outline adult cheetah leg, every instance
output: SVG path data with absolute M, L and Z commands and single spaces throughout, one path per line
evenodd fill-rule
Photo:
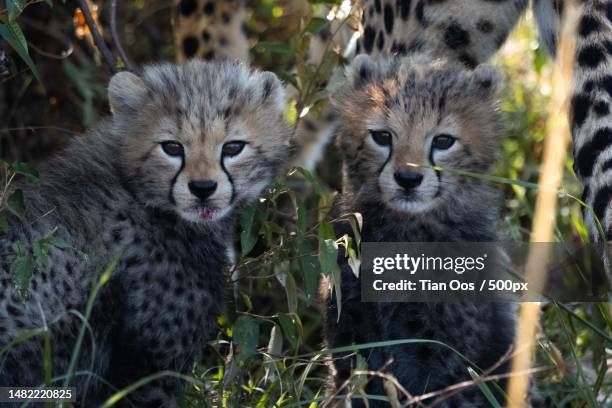
M 612 13 L 612 1 L 586 1 L 580 7 L 580 19 L 576 42 L 576 57 L 574 69 L 571 109 L 571 122 L 576 173 L 584 185 L 583 199 L 594 210 L 585 213 L 585 219 L 595 242 L 608 241 L 612 239 L 612 116 L 609 109 L 612 102 Z M 600 220 L 604 236 L 600 233 L 596 220 Z
M 578 29 L 576 35 L 576 56 L 574 64 L 570 118 L 573 142 L 574 168 L 577 175 L 584 187 L 583 200 L 591 207 L 592 211 L 585 211 L 585 220 L 592 238 L 595 242 L 610 241 L 612 237 L 612 115 L 609 108 L 612 102 L 612 1 L 591 0 L 580 3 Z M 537 18 L 541 35 L 553 55 L 564 3 L 557 0 L 539 0 L 534 3 L 534 12 Z M 601 232 L 597 220 L 601 225 Z
M 181 63 L 191 58 L 203 58 L 208 60 L 217 59 L 231 59 L 249 62 L 249 43 L 244 29 L 247 13 L 244 0 L 175 0 L 174 27 L 177 62 Z

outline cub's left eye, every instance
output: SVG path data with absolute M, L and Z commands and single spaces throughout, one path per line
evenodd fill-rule
M 180 143 L 172 141 L 166 141 L 161 143 L 161 146 L 164 152 L 169 156 L 177 157 L 178 156 L 182 156 L 184 152 L 183 146 Z
M 222 152 L 223 156 L 230 157 L 236 156 L 242 152 L 244 148 L 247 143 L 242 141 L 231 141 L 233 142 L 228 142 L 224 144 L 222 148 Z
M 450 135 L 446 134 L 442 134 L 435 136 L 432 141 L 432 146 L 434 149 L 441 150 L 445 150 L 450 148 L 455 142 L 456 138 Z

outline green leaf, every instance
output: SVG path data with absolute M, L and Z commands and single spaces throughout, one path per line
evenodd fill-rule
M 283 341 L 282 332 L 280 326 L 275 323 L 271 330 L 270 335 L 269 341 L 267 349 L 267 354 L 264 358 L 265 374 L 265 378 L 266 382 L 273 381 L 276 379 L 276 375 L 275 368 L 277 363 L 275 362 L 274 358 L 280 356 L 282 352 L 283 346 Z
M 329 22 L 325 19 L 320 17 L 314 17 L 309 20 L 304 29 L 305 32 L 313 33 L 317 33 L 321 31 L 328 23 Z
M 0 233 L 4 233 L 8 232 L 8 223 L 5 216 L 1 214 L 0 215 Z
M 27 0 L 6 0 L 6 4 L 8 11 L 8 16 L 9 20 L 13 20 L 19 16 L 25 8 L 27 5 Z
M 0 20 L 4 22 L 0 24 L 0 35 L 18 54 L 28 66 L 38 81 L 42 83 L 40 76 L 37 69 L 28 52 L 27 43 L 23 34 L 23 33 L 18 25 L 15 21 L 10 21 L 5 18 Z
M 65 249 L 70 247 L 70 245 L 68 242 L 61 238 L 52 235 L 48 237 L 47 236 L 46 240 L 48 244 L 49 245 L 53 246 L 59 249 Z
M 306 206 L 303 199 L 292 196 L 296 208 L 297 218 L 296 230 L 297 238 L 297 249 L 300 256 L 298 260 L 299 266 L 303 276 L 307 305 L 316 297 L 318 285 L 319 272 L 317 268 L 317 260 L 314 254 L 316 247 L 306 240 L 306 233 L 308 224 L 308 220 Z
M 298 303 L 297 286 L 294 279 L 293 275 L 289 272 L 286 276 L 286 282 L 285 289 L 287 298 L 288 308 L 288 312 L 297 312 Z
M 302 329 L 302 325 L 300 320 L 297 314 L 292 313 L 288 314 L 284 313 L 279 313 L 278 317 L 282 329 L 285 336 L 291 345 L 294 350 L 297 351 L 300 343 L 301 333 Z
M 348 264 L 356 278 L 359 278 L 360 274 L 360 259 L 358 258 L 356 253 L 354 249 L 349 247 L 347 250 L 348 260 Z
M 333 240 L 327 239 L 319 242 L 319 261 L 321 268 L 321 272 L 327 276 L 332 275 L 335 269 L 338 269 L 337 261 L 338 249 L 338 244 Z
M 315 192 L 319 197 L 323 195 L 323 190 L 320 184 L 313 175 L 312 173 L 305 169 L 298 166 L 297 170 L 312 186 L 315 191 Z
M 335 240 L 335 235 L 332 226 L 328 223 L 324 222 L 320 224 L 319 233 L 319 261 L 322 273 L 331 277 L 331 281 L 336 295 L 336 300 L 338 311 L 338 320 L 341 312 L 341 272 L 337 262 L 338 252 L 338 245 Z
M 29 183 L 37 184 L 40 180 L 39 172 L 34 168 L 26 163 L 20 162 L 15 162 L 11 165 L 11 169 L 16 173 L 25 176 Z
M 249 316 L 241 315 L 237 320 L 234 326 L 233 335 L 234 343 L 239 346 L 239 352 L 242 357 L 246 359 L 253 355 L 255 352 L 259 338 L 259 322 Z
M 276 356 L 280 356 L 282 352 L 283 344 L 283 339 L 281 329 L 277 324 L 274 324 L 270 334 L 270 339 L 268 345 L 267 351 L 269 355 Z
M 289 43 L 281 42 L 268 42 L 262 41 L 257 44 L 257 46 L 273 54 L 293 54 L 293 49 Z
M 253 249 L 257 241 L 259 231 L 254 227 L 255 221 L 255 217 L 257 209 L 257 203 L 248 207 L 242 211 L 240 218 L 241 231 L 240 238 L 242 252 L 245 256 Z
M 317 257 L 314 253 L 316 248 L 310 243 L 306 241 L 298 243 L 298 252 L 302 255 L 299 259 L 299 266 L 303 277 L 306 295 L 306 299 L 308 304 L 316 298 L 319 279 L 319 271 L 317 267 Z
M 33 274 L 34 268 L 34 261 L 32 255 L 24 255 L 16 257 L 12 264 L 10 268 L 12 279 L 16 286 L 19 293 L 24 296 Z
M 321 222 L 319 229 L 319 238 L 320 240 L 329 239 L 335 240 L 336 238 L 335 233 L 333 227 L 330 223 L 326 222 Z
M 48 254 L 47 243 L 43 240 L 37 240 L 32 243 L 32 251 L 38 267 L 41 268 L 45 267 L 48 263 Z
M 241 291 L 240 290 L 240 295 L 244 304 L 246 308 L 246 311 L 249 312 L 253 309 L 253 305 L 251 300 L 248 294 Z
M 489 402 L 491 407 L 497 408 L 501 408 L 501 406 L 493 394 L 488 386 L 485 382 L 478 382 L 478 386 Z M 468 367 L 468 371 L 473 380 L 478 381 L 480 377 L 477 372 L 470 367 Z
M 10 212 L 19 218 L 22 218 L 25 211 L 23 191 L 19 189 L 17 189 L 10 195 L 7 201 L 7 207 Z
M 294 73 L 285 71 L 281 71 L 277 73 L 278 77 L 283 81 L 291 85 L 297 89 L 298 91 L 300 88 Z

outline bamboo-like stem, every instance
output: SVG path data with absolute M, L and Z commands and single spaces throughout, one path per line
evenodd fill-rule
M 118 72 L 117 65 L 117 60 L 115 56 L 108 47 L 104 40 L 92 15 L 88 5 L 87 0 L 79 0 L 79 6 L 85 18 L 87 24 L 92 34 L 93 39 L 95 44 L 99 50 L 103 57 L 114 73 Z
M 571 139 L 568 116 L 568 111 L 571 89 L 572 75 L 575 53 L 575 38 L 578 14 L 578 4 L 573 0 L 565 3 L 564 18 L 559 35 L 559 44 L 557 52 L 558 60 L 554 68 L 552 94 L 548 109 L 549 117 L 546 125 L 547 133 L 544 145 L 543 161 L 540 167 L 539 184 L 542 188 L 538 192 L 530 242 L 552 242 L 554 233 L 557 205 L 557 192 L 562 179 L 568 144 Z M 536 333 L 540 316 L 540 308 L 538 303 L 524 302 L 521 307 L 515 342 L 516 353 L 512 361 L 511 368 L 513 373 L 527 373 L 533 358 Z M 550 245 L 532 245 L 529 251 L 526 268 L 526 280 L 533 289 L 542 288 L 546 277 L 546 267 L 550 254 Z M 508 388 L 508 408 L 521 408 L 526 406 L 530 378 L 528 374 L 512 376 Z
M 113 39 L 114 44 L 120 56 L 128 70 L 134 72 L 135 68 L 131 61 L 122 44 L 118 33 L 117 26 L 116 16 L 117 12 L 117 0 L 111 0 L 110 5 L 110 21 L 111 35 Z

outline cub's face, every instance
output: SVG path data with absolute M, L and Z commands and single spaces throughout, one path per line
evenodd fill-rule
M 334 103 L 341 116 L 341 129 L 338 143 L 345 159 L 345 171 L 349 188 L 362 199 L 373 202 L 381 202 L 392 209 L 404 213 L 419 214 L 452 202 L 466 193 L 471 186 L 479 184 L 476 180 L 438 167 L 482 173 L 487 172 L 494 162 L 498 141 L 498 124 L 495 104 L 496 72 L 486 66 L 480 66 L 471 72 L 448 66 L 439 61 L 429 62 L 408 59 L 376 62 L 365 56 L 356 59 L 348 71 L 348 81 L 344 88 L 334 99 Z
M 110 81 L 109 94 L 115 123 L 123 137 L 122 162 L 131 188 L 140 200 L 147 206 L 177 213 L 186 220 L 197 223 L 221 219 L 234 208 L 256 198 L 282 168 L 288 154 L 288 132 L 283 118 L 284 92 L 280 83 L 273 74 L 254 71 L 236 63 L 206 63 L 199 61 L 192 61 L 185 65 L 164 65 L 147 67 L 141 78 L 128 73 L 119 73 Z

